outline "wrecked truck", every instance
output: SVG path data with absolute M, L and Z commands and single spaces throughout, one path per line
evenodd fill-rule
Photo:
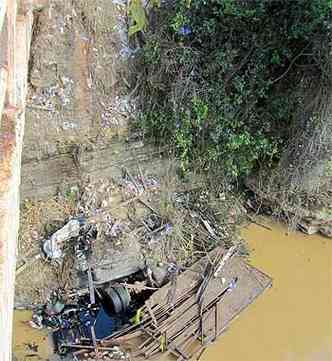
M 162 284 L 156 282 L 153 270 L 140 259 L 133 271 L 124 272 L 126 267 L 121 268 L 121 257 L 114 263 L 120 265 L 119 269 L 114 268 L 113 262 L 103 259 L 104 277 L 101 281 L 99 265 L 92 262 L 92 246 L 96 231 L 95 227 L 82 219 L 74 219 L 61 230 L 61 242 L 57 231 L 52 237 L 52 242 L 45 240 L 43 250 L 47 256 L 58 262 L 65 243 L 70 239 L 79 261 L 79 266 L 76 265 L 81 285 L 63 300 L 61 292 L 55 293 L 48 303 L 33 314 L 36 327 L 51 327 L 56 352 L 61 355 L 72 353 L 76 359 L 96 358 L 101 352 L 111 358 L 128 359 L 135 356 L 135 360 L 157 358 L 163 353 L 171 353 L 181 360 L 188 360 L 204 351 L 211 342 L 215 341 L 233 319 L 267 288 L 271 286 L 271 278 L 248 264 L 237 253 L 237 245 L 233 246 L 228 249 L 218 246 L 186 270 L 171 263 L 165 266 L 164 280 Z M 57 247 L 55 252 L 49 248 L 50 243 Z

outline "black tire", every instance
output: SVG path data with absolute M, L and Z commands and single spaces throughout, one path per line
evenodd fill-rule
M 109 288 L 107 291 L 108 295 L 109 294 L 113 308 L 114 313 L 117 314 L 122 313 L 123 311 L 123 307 L 121 299 L 119 295 L 114 289 L 115 288 Z
M 128 291 L 125 287 L 114 287 L 115 292 L 116 291 L 120 298 L 122 303 L 122 307 L 123 311 L 121 312 L 126 312 L 129 306 L 130 300 L 130 295 Z

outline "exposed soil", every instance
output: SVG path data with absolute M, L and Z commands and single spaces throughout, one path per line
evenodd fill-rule
M 65 183 L 69 185 L 75 184 L 83 174 L 89 173 L 97 178 L 101 176 L 99 169 L 92 169 L 90 163 L 87 170 L 80 166 L 80 154 L 89 152 L 88 159 L 98 162 L 103 149 L 102 157 L 111 168 L 118 159 L 114 159 L 115 148 L 122 147 L 124 152 L 120 151 L 118 158 L 125 160 L 128 156 L 123 143 L 127 138 L 128 123 L 134 104 L 127 95 L 129 86 L 128 63 L 131 51 L 127 44 L 126 29 L 126 7 L 104 0 L 91 1 L 81 0 L 79 1 L 50 1 L 46 7 L 35 13 L 29 77 L 29 90 L 27 105 L 22 170 L 22 198 L 45 198 L 54 195 L 58 187 Z

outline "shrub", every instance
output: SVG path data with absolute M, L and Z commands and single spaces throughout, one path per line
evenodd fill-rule
M 206 170 L 217 167 L 233 177 L 247 176 L 262 162 L 270 167 L 277 160 L 292 127 L 294 112 L 300 101 L 296 89 L 304 73 L 310 72 L 316 76 L 323 70 L 314 48 L 315 40 L 329 36 L 331 29 L 331 2 L 324 0 L 254 0 L 250 1 L 240 0 L 178 0 L 171 6 L 152 10 L 155 26 L 150 28 L 145 37 L 142 53 L 139 58 L 142 71 L 142 115 L 138 122 L 146 137 L 158 143 L 172 143 L 177 151 L 184 171 L 199 157 Z

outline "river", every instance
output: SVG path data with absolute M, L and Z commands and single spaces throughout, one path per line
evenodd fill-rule
M 242 230 L 242 236 L 247 241 L 250 252 L 250 263 L 270 275 L 273 279 L 273 287 L 269 289 L 233 321 L 226 333 L 207 349 L 200 361 L 332 361 L 332 240 L 316 235 L 310 236 L 297 232 L 287 233 L 287 229 L 284 225 L 272 223 L 265 219 L 264 223 L 269 225 L 271 230 L 252 224 Z M 24 321 L 30 318 L 30 312 L 18 311 L 15 315 L 13 348 L 18 361 L 26 361 L 28 352 L 25 344 L 34 342 L 40 346 L 39 360 L 46 360 L 45 351 L 45 333 L 31 329 Z
M 271 231 L 253 224 L 242 230 L 243 237 L 247 242 L 250 249 L 250 263 L 262 270 L 273 278 L 273 287 L 269 289 L 241 314 L 231 325 L 228 331 L 203 354 L 202 361 L 215 361 L 219 360 L 232 361 L 328 361 L 332 360 L 332 240 L 317 235 L 309 236 L 299 232 L 293 232 L 287 235 L 287 228 L 281 224 L 269 224 Z

